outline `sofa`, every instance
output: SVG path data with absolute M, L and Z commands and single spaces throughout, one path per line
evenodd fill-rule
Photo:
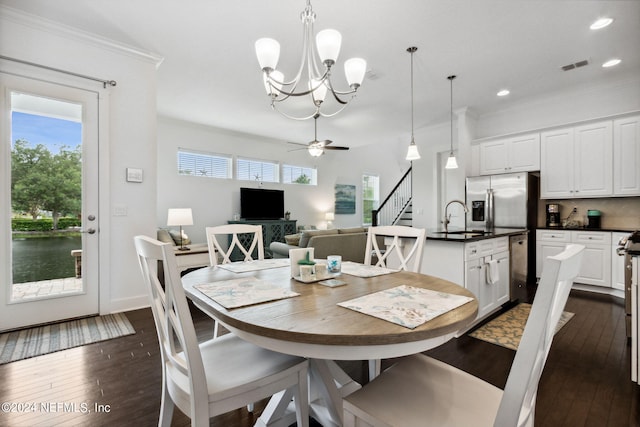
M 357 227 L 353 228 L 332 229 L 324 230 L 304 230 L 297 234 L 285 236 L 285 242 L 272 242 L 269 248 L 272 253 L 274 258 L 288 258 L 290 249 L 294 249 L 311 247 L 314 248 L 314 257 L 323 259 L 330 255 L 341 255 L 343 261 L 349 261 L 363 263 L 365 258 L 365 254 L 367 237 L 367 228 L 363 227 Z

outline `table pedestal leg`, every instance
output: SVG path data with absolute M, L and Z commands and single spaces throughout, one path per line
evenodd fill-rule
M 361 385 L 348 376 L 333 360 L 309 359 L 309 387 L 310 415 L 325 427 L 337 427 L 342 426 L 342 417 L 343 413 L 342 398 L 361 388 Z M 254 427 L 273 427 L 288 426 L 295 422 L 295 407 L 291 401 L 292 394 L 283 391 L 276 394 L 271 398 L 267 406 L 256 423 Z

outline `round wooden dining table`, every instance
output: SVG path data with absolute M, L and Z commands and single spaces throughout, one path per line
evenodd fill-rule
M 342 425 L 342 398 L 361 387 L 332 361 L 339 360 L 365 360 L 398 357 L 422 352 L 440 345 L 451 339 L 460 330 L 470 325 L 477 315 L 478 304 L 474 295 L 466 289 L 446 280 L 422 274 L 403 271 L 369 277 L 359 277 L 343 273 L 336 278 L 347 284 L 331 287 L 317 283 L 303 283 L 292 279 L 289 266 L 261 269 L 261 261 L 251 261 L 258 269 L 239 273 L 231 271 L 220 266 L 204 268 L 186 274 L 182 279 L 185 292 L 195 305 L 235 334 L 252 343 L 274 351 L 305 357 L 310 360 L 310 386 L 316 387 L 315 395 L 320 397 L 326 410 L 315 410 L 312 402 L 311 413 L 320 418 L 323 425 Z M 402 285 L 469 297 L 471 301 L 412 329 L 340 306 L 339 303 Z M 197 289 L 197 285 L 243 278 L 252 277 L 300 294 L 293 297 L 236 308 L 227 309 Z

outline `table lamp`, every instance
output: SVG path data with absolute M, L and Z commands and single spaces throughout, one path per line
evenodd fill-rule
M 187 225 L 193 225 L 192 210 L 191 208 L 169 208 L 168 213 L 167 226 L 180 226 L 180 245 L 179 250 L 183 251 L 191 249 L 184 246 L 184 240 L 183 235 L 182 226 Z
M 335 219 L 334 214 L 333 212 L 326 212 L 325 215 L 325 219 L 327 222 L 327 229 L 332 228 L 332 221 Z

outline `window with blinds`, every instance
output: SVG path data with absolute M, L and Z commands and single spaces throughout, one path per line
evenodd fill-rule
M 238 158 L 236 162 L 236 178 L 239 180 L 247 180 L 265 182 L 279 182 L 279 164 L 275 162 L 243 158 Z
M 317 185 L 317 170 L 314 168 L 284 164 L 282 167 L 282 182 L 286 184 L 294 184 Z
M 199 153 L 182 149 L 178 149 L 177 157 L 178 169 L 178 175 L 184 175 L 228 179 L 232 179 L 232 157 L 224 155 Z

